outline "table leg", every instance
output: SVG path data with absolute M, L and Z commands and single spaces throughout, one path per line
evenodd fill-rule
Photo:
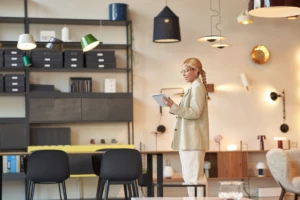
M 3 171 L 3 156 L 0 156 L 0 200 L 2 200 L 2 183 L 3 173 L 2 175 Z
M 157 192 L 157 197 L 163 197 L 163 187 L 161 186 L 163 183 L 163 154 L 157 154 L 157 185 L 158 183 Z
M 153 155 L 151 154 L 147 154 L 147 195 L 148 197 L 152 197 L 153 196 L 152 192 L 153 176 L 153 163 L 152 158 L 153 160 Z

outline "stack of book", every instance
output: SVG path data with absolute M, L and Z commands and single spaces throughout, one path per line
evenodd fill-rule
M 70 92 L 92 92 L 92 78 L 90 77 L 71 77 L 70 80 Z
M 6 155 L 8 156 L 3 156 L 3 173 L 15 173 L 24 172 L 24 161 L 23 163 L 24 156 L 22 155 Z

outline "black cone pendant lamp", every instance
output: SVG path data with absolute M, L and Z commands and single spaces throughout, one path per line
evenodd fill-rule
M 169 43 L 180 42 L 181 40 L 180 27 L 179 23 L 179 19 L 173 11 L 167 6 L 165 6 L 163 10 L 154 18 L 154 27 L 153 38 L 153 42 L 158 43 Z

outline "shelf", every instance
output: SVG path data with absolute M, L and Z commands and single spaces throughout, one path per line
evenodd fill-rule
M 17 68 L 11 67 L 0 67 L 0 72 L 24 72 L 26 68 L 24 67 Z
M 30 124 L 72 124 L 77 123 L 75 124 L 82 123 L 102 123 L 100 122 L 105 123 L 117 123 L 124 122 L 129 123 L 127 122 L 131 122 L 133 121 L 123 120 L 115 120 L 111 121 L 103 120 L 73 120 L 69 121 L 31 121 Z
M 79 19 L 61 18 L 28 18 L 29 24 L 53 24 L 72 25 L 86 25 L 90 26 L 91 25 L 100 26 L 100 24 L 104 26 L 125 26 L 131 23 L 131 21 L 129 20 L 122 20 L 118 21 L 108 20 L 90 19 Z
M 0 92 L 0 96 L 25 96 L 25 92 L 14 92 L 16 93 L 12 92 Z
M 132 69 L 122 68 L 111 69 L 95 68 L 28 68 L 30 72 L 104 72 L 102 73 L 108 72 L 125 73 L 131 71 L 132 71 Z
M 0 17 L 0 23 L 25 23 L 25 18 L 21 17 Z
M 3 173 L 2 176 L 3 180 L 21 180 L 25 179 L 26 176 L 25 173 L 21 172 L 22 173 Z
M 127 49 L 131 45 L 123 44 L 100 44 L 94 49 Z M 72 48 L 81 49 L 81 43 L 79 42 L 64 42 L 63 45 L 64 49 Z M 16 47 L 17 45 L 17 41 L 1 41 L 3 47 Z M 46 42 L 42 42 L 38 41 L 37 43 L 36 41 L 37 47 L 38 48 L 47 48 L 44 46 L 48 43 Z
M 31 92 L 26 94 L 31 98 L 132 98 L 132 93 L 86 93 L 72 92 L 74 93 L 66 92 L 67 93 L 61 92 L 50 92 L 44 91 L 46 92 Z
M 0 118 L 0 124 L 7 124 L 5 123 L 10 124 L 24 123 L 26 122 L 25 118 Z

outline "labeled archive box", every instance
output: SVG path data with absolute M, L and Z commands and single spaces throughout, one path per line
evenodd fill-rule
M 4 91 L 7 92 L 25 92 L 25 75 L 23 74 L 6 74 L 4 77 Z
M 33 49 L 31 53 L 32 67 L 39 68 L 62 68 L 63 66 L 63 54 L 62 52 L 58 52 L 54 50 L 48 49 Z
M 115 51 L 108 51 L 98 50 L 94 50 L 85 53 L 85 62 L 86 68 L 108 68 L 113 69 L 111 68 L 116 68 L 116 62 Z
M 107 93 L 115 93 L 116 91 L 116 79 L 105 79 L 104 82 L 104 92 Z

